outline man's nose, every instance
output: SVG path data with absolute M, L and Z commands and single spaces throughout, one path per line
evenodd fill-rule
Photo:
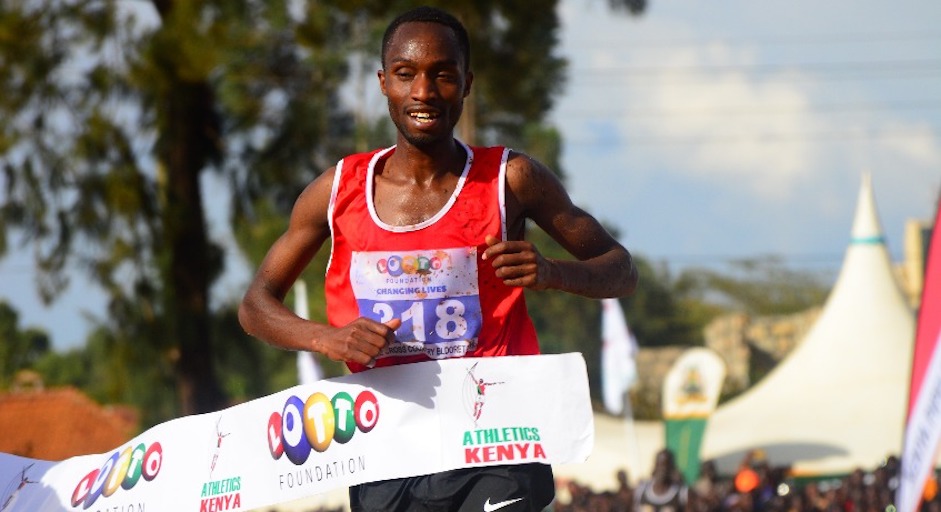
M 437 90 L 434 78 L 425 73 L 419 73 L 415 78 L 412 84 L 412 88 L 411 92 L 413 99 L 423 101 L 435 97 L 437 94 Z

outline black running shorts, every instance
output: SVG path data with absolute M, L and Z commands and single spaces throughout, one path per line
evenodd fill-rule
M 551 503 L 555 496 L 554 480 L 550 465 L 534 463 L 521 465 L 497 466 L 461 469 L 428 475 L 368 483 L 351 487 L 349 492 L 351 512 L 539 512 Z

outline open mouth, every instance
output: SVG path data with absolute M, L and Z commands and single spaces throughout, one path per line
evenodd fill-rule
M 427 112 L 412 112 L 408 114 L 410 117 L 420 124 L 425 124 L 433 122 L 438 119 L 439 115 L 437 113 Z

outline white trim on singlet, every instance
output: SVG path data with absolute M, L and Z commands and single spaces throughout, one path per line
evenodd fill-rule
M 387 231 L 400 233 L 416 231 L 432 225 L 442 218 L 450 209 L 456 201 L 465 183 L 474 159 L 471 148 L 459 140 L 455 139 L 465 150 L 467 156 L 465 165 L 456 187 L 448 201 L 434 216 L 417 224 L 401 226 L 388 224 L 382 221 L 376 212 L 374 202 L 374 179 L 375 167 L 379 160 L 396 146 L 393 146 L 377 153 L 369 162 L 366 175 L 366 201 L 369 213 L 374 223 L 380 228 Z
M 688 500 L 688 486 L 681 484 L 673 483 L 662 495 L 653 490 L 653 480 L 648 480 L 643 483 L 639 493 L 636 494 L 635 505 L 639 506 L 645 504 L 659 508 L 670 503 L 677 498 L 679 507 L 685 507 Z
M 331 193 L 328 205 L 327 215 L 328 225 L 331 237 L 331 245 L 325 275 L 328 273 L 333 259 L 335 243 L 334 242 L 334 212 L 344 160 L 342 158 L 336 165 L 331 189 Z
M 507 229 L 506 194 L 506 180 L 507 166 L 510 150 L 509 148 L 504 148 L 501 159 L 500 168 L 498 178 L 498 198 L 500 218 L 501 228 L 501 240 L 506 241 L 508 236 Z

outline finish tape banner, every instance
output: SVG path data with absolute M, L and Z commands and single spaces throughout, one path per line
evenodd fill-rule
M 109 453 L 76 457 L 56 463 L 0 453 L 0 511 L 135 511 L 236 511 L 273 505 L 361 483 L 426 474 L 457 468 L 524 463 L 566 464 L 585 461 L 593 448 L 594 430 L 585 363 L 580 354 L 454 359 L 388 367 L 300 386 L 213 413 L 182 417 L 153 427 Z

